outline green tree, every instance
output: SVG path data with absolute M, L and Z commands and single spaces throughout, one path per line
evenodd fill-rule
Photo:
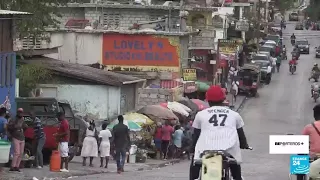
M 316 0 L 311 0 L 310 3 L 311 4 L 307 7 L 306 12 L 307 16 L 310 17 L 311 20 L 316 21 L 320 19 L 320 7 L 319 9 L 320 2 Z
M 0 9 L 28 12 L 33 14 L 31 17 L 16 21 L 17 32 L 19 33 L 20 37 L 36 37 L 40 36 L 47 26 L 58 27 L 59 22 L 56 17 L 61 17 L 61 14 L 59 12 L 59 6 L 63 6 L 67 5 L 68 0 L 0 0 Z
M 293 4 L 297 1 L 295 0 L 276 0 L 275 3 L 275 7 L 277 7 L 283 15 L 285 12 L 286 11 L 290 9 L 295 5 Z
M 42 83 L 46 83 L 50 81 L 52 81 L 53 77 L 52 71 L 48 70 L 40 65 L 26 64 L 18 67 L 17 72 L 17 78 L 19 78 L 19 90 L 20 96 L 24 97 L 28 97 L 30 93 L 31 92 L 36 88 L 38 84 Z

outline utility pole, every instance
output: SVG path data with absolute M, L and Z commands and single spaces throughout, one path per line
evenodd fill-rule
M 257 19 L 258 29 L 258 37 L 257 35 L 258 42 L 260 40 L 260 36 L 261 22 L 260 24 L 261 18 L 261 0 L 258 0 L 258 9 L 257 7 L 258 11 Z
M 265 32 L 268 33 L 268 29 L 269 17 L 269 0 L 266 0 L 265 4 L 266 2 L 265 7 L 265 18 L 267 25 L 265 29 Z

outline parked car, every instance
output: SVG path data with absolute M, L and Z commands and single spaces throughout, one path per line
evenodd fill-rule
M 270 57 L 266 54 L 261 54 L 263 53 L 259 54 L 255 54 L 252 58 L 252 61 L 264 61 L 271 62 L 270 59 Z
M 268 67 L 271 67 L 271 63 L 269 61 L 261 60 L 254 60 L 256 61 L 252 61 L 252 63 L 260 66 L 261 68 L 261 82 L 263 83 L 270 84 L 272 77 L 272 73 L 270 72 L 268 72 Z
M 315 57 L 318 58 L 320 57 L 320 46 L 318 47 L 316 47 Z
M 289 14 L 289 21 L 299 21 L 299 14 L 297 12 L 293 12 Z
M 304 27 L 302 23 L 297 23 L 295 26 L 295 30 L 304 30 Z
M 46 140 L 43 151 L 44 155 L 44 161 L 48 161 L 52 150 L 55 150 L 59 147 L 53 134 L 57 132 L 59 126 L 59 122 L 56 117 L 57 112 L 64 112 L 65 118 L 69 121 L 70 129 L 69 154 L 69 160 L 71 161 L 74 156 L 79 154 L 80 143 L 81 135 L 80 129 L 82 129 L 82 133 L 84 132 L 83 123 L 77 120 L 75 117 L 71 107 L 69 103 L 59 101 L 54 98 L 44 98 L 38 97 L 36 98 L 16 98 L 17 107 L 25 109 L 24 119 L 28 127 L 24 133 L 26 138 L 25 141 L 25 147 L 26 151 L 32 153 L 28 155 L 34 155 L 35 152 L 34 139 L 33 121 L 29 115 L 31 111 L 34 111 L 36 117 L 40 118 L 44 126 L 44 131 L 46 135 Z
M 274 46 L 264 45 L 260 47 L 259 50 L 260 51 L 267 52 L 271 53 L 269 54 L 275 53 L 275 47 Z
M 281 38 L 280 35 L 276 35 L 268 34 L 265 39 L 266 40 L 270 40 L 276 42 L 278 45 L 279 43 Z
M 310 51 L 309 45 L 310 45 L 308 41 L 309 40 L 303 39 L 301 40 L 296 40 L 295 45 L 299 50 L 300 54 L 303 53 L 309 54 L 310 53 L 309 49 Z

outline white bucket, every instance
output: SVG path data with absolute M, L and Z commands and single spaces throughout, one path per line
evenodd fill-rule
M 0 163 L 7 163 L 9 161 L 9 157 L 10 153 L 11 143 L 6 141 L 0 140 Z
M 132 154 L 130 155 L 129 156 L 129 163 L 136 163 L 136 154 Z

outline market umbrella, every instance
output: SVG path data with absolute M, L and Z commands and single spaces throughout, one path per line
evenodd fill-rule
M 190 108 L 191 110 L 191 112 L 195 113 L 199 111 L 199 109 L 197 105 L 189 99 L 185 97 L 181 97 L 178 102 Z
M 159 105 L 165 108 L 167 108 L 168 103 L 164 102 L 162 103 L 159 104 Z
M 154 123 L 150 118 L 142 114 L 136 113 L 132 112 L 134 113 L 130 113 L 126 114 L 123 116 L 125 121 L 132 121 L 140 125 L 140 126 L 145 124 L 146 125 L 150 125 Z
M 208 103 L 204 101 L 197 99 L 191 99 L 191 101 L 192 101 L 198 106 L 199 110 L 202 110 L 210 107 Z
M 125 120 L 124 119 L 123 124 L 127 125 L 130 131 L 139 131 L 141 130 L 141 126 L 137 123 L 129 120 Z M 115 120 L 106 127 L 109 129 L 113 129 L 114 126 L 119 123 L 118 120 Z
M 149 117 L 150 119 L 155 120 L 155 117 L 158 121 L 159 119 L 164 120 L 178 120 L 178 118 L 170 109 L 163 107 L 160 105 L 149 105 L 147 106 L 146 106 L 137 111 L 137 113 L 143 114 Z

